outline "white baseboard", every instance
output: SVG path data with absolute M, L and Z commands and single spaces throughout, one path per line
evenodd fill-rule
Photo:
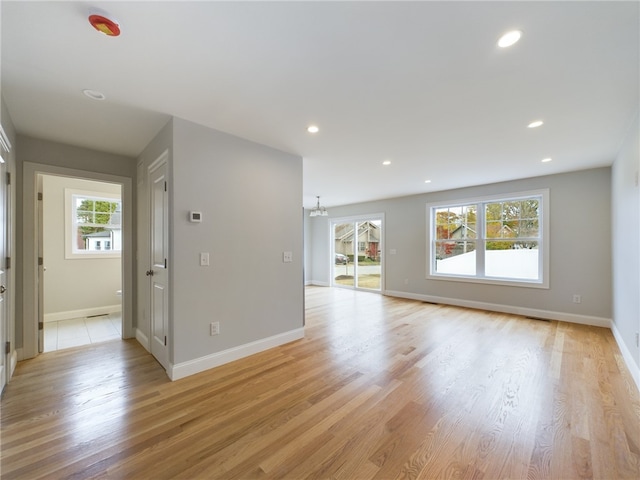
M 137 327 L 135 330 L 135 337 L 139 344 L 140 343 L 149 353 L 150 351 L 150 346 L 148 337 L 139 329 Z
M 11 353 L 10 364 L 9 375 L 10 379 L 13 375 L 18 362 L 18 354 L 17 350 L 13 350 Z
M 326 287 L 330 287 L 330 283 L 328 282 L 321 281 L 315 280 L 309 280 L 311 281 L 307 281 L 306 285 L 319 286 Z
M 551 311 L 483 302 L 473 301 L 451 298 L 386 290 L 384 294 L 390 296 L 450 305 L 519 315 L 551 320 L 555 320 L 600 327 L 611 328 L 612 322 L 611 318 L 606 318 Z
M 75 310 L 51 313 L 44 315 L 44 323 L 53 322 L 71 319 L 89 317 L 89 316 L 106 315 L 113 313 L 118 313 L 122 311 L 122 307 L 121 303 L 116 305 L 112 305 Z
M 627 347 L 623 339 L 614 322 L 613 321 L 611 329 L 615 339 L 621 352 L 626 365 L 629 370 L 638 389 L 640 392 L 640 365 L 636 363 L 634 359 L 632 354 Z
M 304 338 L 304 328 L 299 328 L 294 330 L 263 339 L 209 355 L 170 366 L 167 372 L 171 380 L 177 380 L 245 357 L 297 340 Z

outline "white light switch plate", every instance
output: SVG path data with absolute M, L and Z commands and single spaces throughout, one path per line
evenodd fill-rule
M 283 261 L 284 263 L 288 263 L 292 262 L 292 252 L 283 252 Z
M 205 253 L 200 253 L 200 266 L 209 266 L 209 253 L 203 252 Z

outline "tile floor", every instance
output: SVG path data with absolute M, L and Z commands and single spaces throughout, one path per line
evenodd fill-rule
M 115 313 L 96 317 L 70 319 L 56 322 L 46 322 L 44 325 L 44 351 L 49 352 L 66 348 L 119 339 L 121 338 L 121 326 L 122 322 L 121 313 Z

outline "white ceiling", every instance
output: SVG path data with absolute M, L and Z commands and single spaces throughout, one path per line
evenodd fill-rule
M 172 115 L 299 155 L 304 158 L 304 204 L 311 207 L 319 194 L 323 205 L 329 206 L 610 165 L 639 108 L 639 2 L 172 2 L 20 2 L 2 1 L 2 93 L 18 133 L 136 157 Z M 119 21 L 123 34 L 114 39 L 97 33 L 86 19 L 95 6 Z M 500 34 L 515 28 L 524 31 L 521 41 L 507 50 L 495 47 Z M 84 97 L 83 89 L 101 90 L 108 98 L 101 103 Z M 525 127 L 536 118 L 546 121 L 538 130 Z M 312 122 L 321 128 L 317 135 L 305 132 Z

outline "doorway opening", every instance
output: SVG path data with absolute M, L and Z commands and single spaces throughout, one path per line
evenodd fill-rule
M 122 185 L 74 177 L 44 174 L 39 174 L 38 178 L 39 200 L 38 210 L 39 240 L 38 255 L 42 259 L 39 274 L 39 316 L 44 325 L 39 334 L 39 352 L 46 352 L 122 338 L 122 249 L 123 245 L 122 224 Z
M 383 288 L 383 216 L 379 214 L 360 218 L 336 219 L 331 222 L 332 268 L 332 286 L 358 289 L 381 292 Z

